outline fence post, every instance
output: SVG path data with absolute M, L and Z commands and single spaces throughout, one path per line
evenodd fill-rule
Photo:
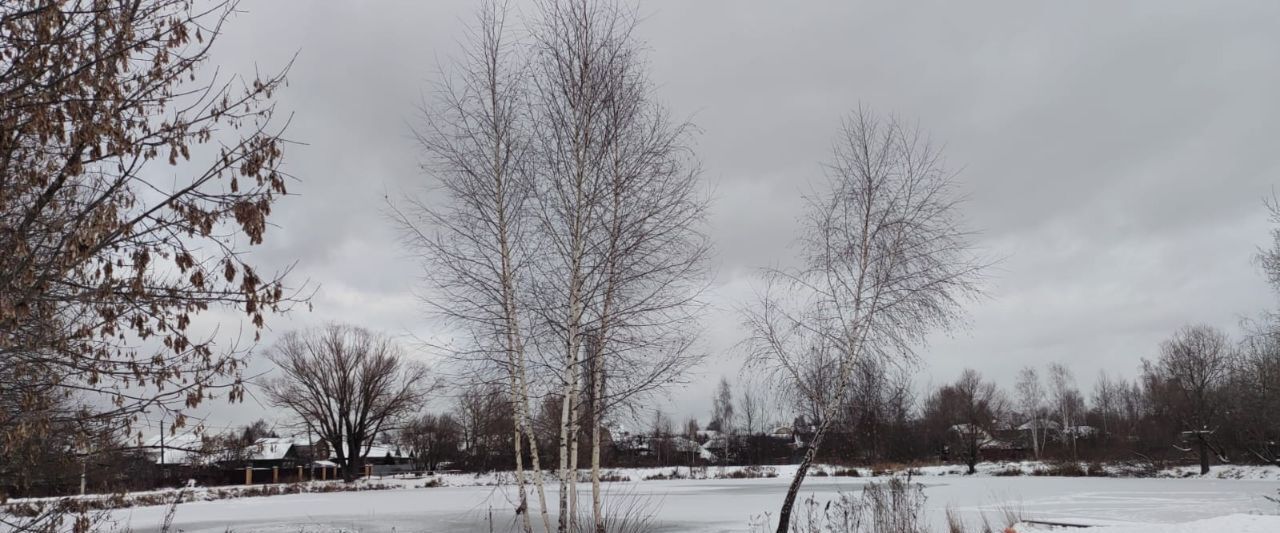
M 272 484 L 279 484 L 279 466 L 272 466 Z
M 252 485 L 252 475 L 253 471 L 251 466 L 247 466 L 245 469 L 245 485 Z
M 299 465 L 298 467 L 297 465 L 297 482 L 301 483 L 304 479 L 303 474 L 304 476 L 304 473 L 303 466 Z

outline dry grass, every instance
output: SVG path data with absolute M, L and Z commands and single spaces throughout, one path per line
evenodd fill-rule
M 922 486 L 911 482 L 909 478 L 894 477 L 885 482 L 868 484 L 860 493 L 841 492 L 837 499 L 821 503 L 811 496 L 803 501 L 796 509 L 789 528 L 792 533 L 924 533 L 923 510 L 925 499 Z M 768 533 L 770 524 L 769 514 L 753 517 L 749 525 L 751 531 L 757 533 Z
M 86 497 L 75 497 L 15 502 L 0 507 L 0 513 L 16 517 L 35 517 L 55 508 L 64 513 L 76 514 L 85 512 L 160 505 L 171 505 L 186 493 L 186 488 L 176 491 L 166 491 L 130 494 L 124 493 Z M 188 501 L 198 500 L 202 501 L 306 493 L 324 493 L 391 489 L 396 487 L 391 485 L 368 483 L 296 483 L 230 488 L 213 488 L 194 495 Z

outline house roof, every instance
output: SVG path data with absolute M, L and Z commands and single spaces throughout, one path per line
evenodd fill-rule
M 1022 431 L 1030 431 L 1034 426 L 1036 430 L 1041 431 L 1046 429 L 1055 431 L 1059 430 L 1061 426 L 1058 422 L 1051 420 L 1031 420 L 1016 427 L 1017 430 Z
M 966 423 L 964 424 L 957 424 L 950 427 L 950 431 L 957 433 L 963 436 L 968 435 L 976 436 L 979 449 L 1004 449 L 1014 447 L 1011 443 L 992 437 L 984 428 Z
M 253 444 L 250 451 L 252 460 L 277 460 L 284 459 L 290 450 L 296 445 L 308 446 L 310 444 L 307 440 L 290 437 L 288 438 L 260 438 Z
M 370 458 L 380 458 L 384 457 L 403 458 L 408 456 L 402 452 L 400 448 L 392 445 L 382 444 L 365 444 L 363 457 Z M 344 442 L 341 447 L 344 453 L 344 457 L 349 457 L 348 448 L 348 444 Z M 331 451 L 330 458 L 337 458 L 336 452 Z

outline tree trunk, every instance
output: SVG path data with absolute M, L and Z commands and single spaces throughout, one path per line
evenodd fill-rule
M 794 504 L 801 486 L 825 436 L 832 417 L 826 417 L 819 426 L 809 447 L 789 487 L 779 514 L 779 521 L 776 533 L 787 533 Z
M 573 399 L 571 403 L 570 455 L 569 512 L 569 523 L 570 531 L 576 531 L 578 515 L 578 494 L 576 487 L 578 472 L 580 433 L 580 400 L 575 379 L 574 393 L 572 393 Z
M 350 439 L 347 441 L 348 455 L 343 473 L 343 479 L 346 483 L 355 481 L 362 463 L 360 450 L 362 443 L 356 440 Z
M 538 495 L 541 515 L 545 533 L 550 533 L 552 528 L 546 499 L 544 479 L 540 459 L 540 453 L 538 443 L 529 423 L 529 414 L 527 402 L 521 400 L 521 414 L 522 431 L 527 439 L 531 455 L 531 467 L 534 473 L 534 483 Z M 521 390 L 521 398 L 527 401 L 528 395 L 523 373 L 524 371 L 522 367 L 519 379 Z
M 1210 471 L 1208 443 L 1201 432 L 1198 436 L 1200 471 L 1200 475 L 1207 475 Z
M 1040 458 L 1040 452 L 1038 431 L 1037 427 L 1038 425 L 1034 417 L 1031 422 L 1031 431 L 1034 459 L 1039 460 Z
M 573 387 L 573 372 L 574 366 L 571 356 L 566 358 L 566 383 L 564 395 L 562 399 L 559 439 L 559 480 L 558 533 L 567 533 L 569 529 L 569 497 L 570 483 L 569 458 L 571 437 L 570 432 L 571 401 L 570 392 Z M 575 333 L 571 331 L 570 336 Z
M 602 513 L 600 468 L 601 464 L 601 428 L 603 413 L 602 399 L 603 389 L 602 378 L 603 354 L 598 351 L 592 360 L 592 434 L 591 467 L 592 499 L 592 508 L 595 533 L 605 533 L 604 517 Z
M 968 443 L 968 448 L 966 456 L 966 462 L 968 469 L 967 474 L 972 475 L 976 473 L 976 464 L 978 460 L 979 453 L 977 439 L 972 437 Z
M 516 475 L 516 479 L 518 487 L 518 505 L 515 513 L 521 517 L 523 531 L 526 533 L 532 533 L 532 525 L 528 510 L 528 503 L 526 485 L 526 479 L 523 466 L 522 441 L 523 437 L 521 429 L 521 423 L 517 421 L 513 430 L 515 461 Z M 514 379 L 512 379 L 513 384 L 512 387 L 514 394 Z
M 582 260 L 584 253 L 582 212 L 584 172 L 583 156 L 579 146 L 577 151 L 576 196 L 574 205 L 579 211 L 575 212 L 571 230 L 572 248 L 570 264 L 570 277 L 566 323 L 566 347 L 564 376 L 565 386 L 562 404 L 560 435 L 560 472 L 559 533 L 568 533 L 571 521 L 569 500 L 576 472 L 570 472 L 570 459 L 571 443 L 577 439 L 570 431 L 577 423 L 571 417 L 575 415 L 574 403 L 577 389 L 577 365 L 580 346 L 581 320 L 583 309 L 582 295 L 583 287 Z

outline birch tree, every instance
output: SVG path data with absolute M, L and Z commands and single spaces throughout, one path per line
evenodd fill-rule
M 962 227 L 952 173 L 945 171 L 940 153 L 917 128 L 861 108 L 846 119 L 835 143 L 832 162 L 827 166 L 827 181 L 806 197 L 807 210 L 799 243 L 801 265 L 767 269 L 760 303 L 745 313 L 752 349 L 750 363 L 801 389 L 811 354 L 829 354 L 835 362 L 831 398 L 823 407 L 823 415 L 783 502 L 777 532 L 787 532 L 794 501 L 840 405 L 859 361 L 866 358 L 911 358 L 928 333 L 952 325 L 961 313 L 962 304 L 977 293 L 976 279 L 982 266 L 969 248 L 969 235 Z
M 576 471 L 584 425 L 590 433 L 595 528 L 603 528 L 599 474 L 601 426 L 607 413 L 680 380 L 701 355 L 694 348 L 697 296 L 703 286 L 709 245 L 702 228 L 707 203 L 697 181 L 699 167 L 689 147 L 692 126 L 672 119 L 655 100 L 634 32 L 635 14 L 603 0 L 542 1 L 526 21 L 527 41 L 516 42 L 507 37 L 505 7 L 488 3 L 471 33 L 467 56 L 453 65 L 417 136 L 430 157 L 426 170 L 446 194 L 434 203 L 416 199 L 393 209 L 410 245 L 422 255 L 431 293 L 424 295 L 434 310 L 471 336 L 466 345 L 448 347 L 475 380 L 506 379 L 515 414 L 514 431 L 528 446 L 545 529 L 551 528 L 530 406 L 535 397 L 556 398 L 560 406 L 558 431 L 559 531 L 571 528 L 577 514 Z M 518 511 L 526 510 L 522 453 L 517 447 Z
M 733 399 L 729 382 L 723 376 L 719 382 L 713 397 L 712 416 L 708 425 L 708 429 L 722 432 L 727 434 L 731 432 L 734 416 L 734 410 Z
M 1077 437 L 1077 419 L 1078 411 L 1077 407 L 1082 401 L 1078 392 L 1074 376 L 1070 369 L 1061 363 L 1053 363 L 1049 365 L 1048 378 L 1053 405 L 1053 409 L 1061 425 L 1061 436 L 1064 446 L 1070 448 L 1073 460 L 1078 460 Z
M 600 481 L 600 440 L 605 417 L 619 407 L 629 407 L 671 384 L 687 379 L 687 372 L 703 355 L 696 347 L 698 298 L 706 284 L 706 262 L 711 247 L 704 230 L 707 199 L 698 181 L 699 167 L 688 144 L 692 125 L 671 120 L 664 108 L 652 101 L 653 90 L 636 57 L 615 73 L 623 87 L 606 108 L 607 126 L 614 138 L 608 147 L 605 172 L 606 195 L 596 211 L 602 216 L 590 219 L 604 238 L 587 249 L 591 268 L 584 315 L 586 360 L 586 393 L 593 399 L 588 416 L 591 435 L 591 474 L 595 530 L 604 531 Z
M 427 156 L 423 168 L 445 199 L 436 203 L 411 197 L 403 206 L 390 206 L 407 245 L 419 254 L 431 293 L 424 300 L 447 324 L 469 333 L 468 344 L 451 346 L 450 351 L 469 370 L 485 377 L 494 372 L 506 382 L 513 422 L 518 502 L 517 510 L 524 532 L 532 531 L 522 450 L 527 442 L 544 531 L 551 529 L 542 474 L 539 447 L 531 427 L 530 376 L 525 349 L 527 330 L 519 294 L 529 257 L 528 206 L 532 193 L 524 168 L 529 151 L 525 119 L 528 104 L 525 48 L 509 36 L 507 5 L 487 1 L 481 8 L 469 31 L 464 56 L 447 66 L 433 100 L 423 107 L 423 123 L 414 134 Z
M 1034 367 L 1028 366 L 1019 371 L 1016 386 L 1016 390 L 1018 405 L 1024 416 L 1029 418 L 1027 424 L 1030 430 L 1033 452 L 1036 459 L 1040 459 L 1043 445 L 1041 434 L 1040 419 L 1043 408 L 1045 393 L 1038 373 Z
M 543 1 L 532 34 L 531 78 L 533 96 L 530 114 L 537 143 L 533 175 L 540 256 L 530 285 L 539 326 L 537 346 L 561 393 L 559 530 L 571 529 L 577 513 L 575 485 L 584 395 L 593 398 L 587 419 L 591 425 L 593 517 L 596 531 L 604 530 L 599 479 L 600 427 L 606 410 L 679 380 L 700 355 L 693 349 L 696 299 L 703 284 L 708 243 L 702 230 L 706 201 L 696 182 L 698 167 L 687 145 L 691 127 L 672 120 L 652 98 L 653 88 L 645 74 L 639 43 L 633 36 L 636 15 L 607 1 Z

